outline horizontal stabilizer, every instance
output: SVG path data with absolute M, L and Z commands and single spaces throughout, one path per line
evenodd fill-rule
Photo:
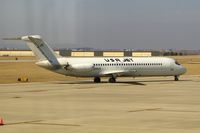
M 16 37 L 18 38 L 2 38 L 2 40 L 22 40 L 22 38 L 20 37 Z

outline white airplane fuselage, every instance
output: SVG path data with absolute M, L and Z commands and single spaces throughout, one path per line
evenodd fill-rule
M 186 72 L 186 68 L 179 64 L 173 59 L 172 58 L 160 57 L 103 57 L 95 58 L 97 57 L 91 58 L 75 58 L 77 57 L 66 58 L 62 57 L 64 58 L 58 58 L 58 61 L 62 67 L 55 69 L 48 60 L 40 61 L 36 63 L 38 65 L 45 68 L 50 70 L 67 76 L 88 77 L 103 77 L 107 76 L 108 77 L 113 74 L 117 76 L 131 77 L 144 76 L 178 76 L 183 74 Z

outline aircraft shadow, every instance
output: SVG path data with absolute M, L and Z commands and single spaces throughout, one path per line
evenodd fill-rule
M 171 80 L 147 80 L 131 81 L 118 81 L 115 83 L 110 83 L 106 81 L 102 81 L 101 83 L 95 83 L 92 81 L 87 81 L 81 80 L 83 81 L 71 81 L 67 82 L 69 81 L 65 82 L 64 81 L 62 82 L 58 82 L 55 84 L 92 84 L 90 85 L 98 84 L 96 85 L 101 84 L 122 84 L 137 85 L 143 86 L 147 85 L 143 83 L 153 83 L 153 82 L 157 83 L 155 82 L 160 83 L 165 83 L 163 84 L 168 83 L 175 82 L 173 83 L 180 82 L 193 81 L 191 80 L 181 80 L 177 81 Z
M 159 82 L 165 83 L 173 82 L 177 83 L 175 82 L 180 82 L 193 81 L 191 80 L 181 80 L 177 81 L 171 80 L 141 80 L 136 82 L 147 82 L 145 83 L 152 82 L 156 82 L 161 83 Z
M 116 83 L 124 84 L 137 85 L 145 86 L 146 84 L 141 83 L 137 81 L 120 81 Z
M 95 83 L 92 81 L 77 81 L 73 82 L 60 82 L 56 84 L 98 84 L 96 85 L 101 84 L 125 84 L 136 85 L 140 85 L 144 86 L 147 84 L 139 83 L 141 82 L 131 81 L 118 81 L 115 83 L 110 83 L 106 81 L 102 81 L 101 83 Z

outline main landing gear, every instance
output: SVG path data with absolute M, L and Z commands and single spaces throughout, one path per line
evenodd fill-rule
M 175 75 L 177 76 L 174 76 L 174 80 L 177 81 L 179 81 L 179 76 Z
M 100 83 L 101 82 L 101 78 L 99 77 L 95 77 L 94 79 L 94 83 Z
M 99 77 L 95 77 L 94 79 L 94 83 L 100 83 L 101 82 L 101 78 Z M 111 83 L 116 83 L 116 78 L 112 77 L 110 78 L 109 78 L 108 82 Z
M 116 78 L 112 77 L 110 78 L 109 79 L 109 83 L 116 83 Z

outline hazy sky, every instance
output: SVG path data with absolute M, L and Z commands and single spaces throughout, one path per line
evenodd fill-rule
M 70 48 L 83 47 L 124 49 L 124 48 L 139 49 L 200 49 L 200 0 L 0 0 L 0 37 L 12 37 L 30 34 L 40 34 L 52 47 L 63 48 Z M 15 42 L 9 41 L 4 41 L 0 40 L 0 47 L 5 47 L 6 45 L 10 47 L 14 46 L 18 47 L 24 46 L 20 42 L 20 46 L 18 46 Z

